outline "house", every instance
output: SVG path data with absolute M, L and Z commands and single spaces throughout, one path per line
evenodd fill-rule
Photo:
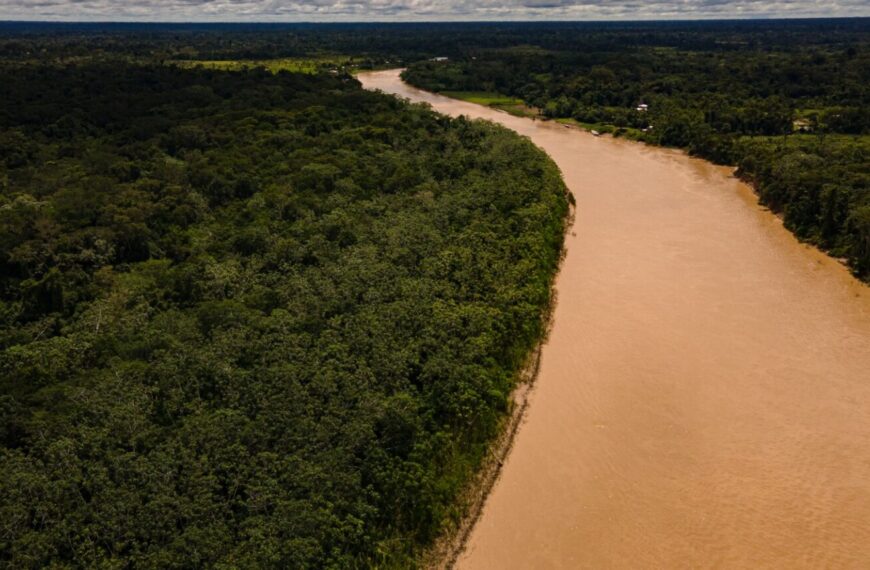
M 793 122 L 793 132 L 812 132 L 812 126 L 810 121 L 805 119 L 799 119 L 794 121 Z
M 429 61 L 442 62 L 447 61 L 450 59 L 448 57 L 444 56 L 437 56 L 439 57 L 434 57 Z
M 636 108 L 637 111 L 640 112 L 647 112 L 648 110 L 648 105 L 644 103 L 640 103 Z

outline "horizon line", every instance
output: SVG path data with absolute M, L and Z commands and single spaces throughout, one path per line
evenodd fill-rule
M 569 24 L 574 23 L 644 23 L 667 22 L 727 22 L 772 21 L 837 20 L 870 20 L 870 14 L 858 16 L 758 16 L 663 18 L 619 19 L 567 19 L 559 20 L 537 19 L 467 19 L 373 20 L 203 20 L 69 20 L 43 19 L 5 19 L 0 16 L 0 24 L 95 24 L 132 24 L 165 25 L 291 25 L 297 24 L 316 25 L 347 24 L 412 24 L 439 23 L 450 24 L 464 23 L 468 24 L 529 23 Z

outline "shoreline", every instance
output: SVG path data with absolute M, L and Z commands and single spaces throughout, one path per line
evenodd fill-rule
M 518 380 L 511 394 L 511 407 L 497 436 L 489 445 L 486 455 L 479 468 L 460 496 L 458 502 L 463 513 L 457 525 L 445 530 L 432 546 L 423 551 L 419 559 L 422 568 L 429 570 L 451 570 L 467 547 L 473 531 L 481 516 L 492 491 L 499 479 L 506 461 L 510 454 L 530 404 L 530 399 L 539 376 L 543 350 L 554 323 L 555 309 L 558 303 L 558 293 L 555 287 L 557 277 L 561 271 L 566 254 L 564 237 L 572 231 L 575 218 L 575 205 L 570 189 L 566 188 L 569 199 L 569 209 L 564 221 L 563 244 L 557 269 L 551 278 L 550 289 L 550 301 L 542 318 L 544 324 L 543 335 L 528 356 L 526 362 L 518 373 Z
M 526 362 L 518 372 L 518 379 L 511 393 L 511 407 L 497 436 L 488 446 L 486 455 L 477 471 L 458 498 L 458 506 L 463 512 L 456 526 L 445 529 L 430 547 L 424 550 L 418 558 L 421 567 L 430 570 L 451 570 L 467 547 L 473 531 L 482 514 L 493 489 L 500 478 L 505 462 L 510 454 L 530 404 L 530 398 L 539 375 L 543 348 L 547 341 L 554 322 L 555 309 L 558 302 L 557 277 L 562 269 L 567 251 L 565 238 L 572 230 L 575 219 L 576 205 L 575 198 L 566 183 L 566 191 L 569 209 L 563 223 L 563 240 L 558 267 L 550 279 L 550 302 L 541 318 L 544 324 L 542 336 L 528 356 Z M 564 177 L 560 168 L 560 176 Z
M 416 559 L 421 568 L 428 570 L 452 570 L 467 547 L 473 532 L 500 477 L 504 466 L 511 452 L 530 405 L 530 399 L 539 376 L 543 350 L 554 324 L 555 310 L 558 303 L 557 278 L 563 268 L 567 250 L 567 237 L 573 234 L 576 211 L 576 199 L 570 188 L 565 184 L 568 210 L 563 222 L 562 243 L 558 265 L 550 280 L 550 301 L 542 316 L 543 334 L 528 355 L 524 364 L 517 372 L 517 381 L 510 395 L 510 409 L 504 418 L 497 435 L 487 447 L 487 451 L 479 467 L 457 498 L 457 508 L 462 512 L 455 526 L 446 527 L 432 544 L 420 552 Z M 547 151 L 535 145 L 550 158 L 558 169 L 564 183 L 564 173 Z M 511 115 L 507 110 L 494 109 L 500 112 Z M 368 70 L 363 73 L 376 73 Z M 404 68 L 395 68 L 398 72 Z M 527 116 L 522 118 L 533 119 Z

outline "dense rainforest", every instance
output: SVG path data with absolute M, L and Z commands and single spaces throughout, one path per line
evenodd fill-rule
M 870 279 L 870 21 L 817 22 L 815 28 L 801 22 L 739 25 L 725 23 L 656 29 L 599 30 L 597 34 L 562 30 L 563 39 L 572 35 L 578 42 L 554 41 L 555 31 L 523 45 L 504 46 L 484 36 L 451 59 L 413 63 L 403 75 L 404 80 L 424 88 L 474 100 L 506 102 L 508 111 L 530 112 L 563 122 L 661 145 L 674 146 L 719 163 L 738 165 L 738 174 L 754 184 L 763 204 L 783 215 L 785 225 L 799 237 L 847 260 L 857 275 Z
M 542 334 L 569 201 L 555 165 L 529 142 L 498 126 L 437 115 L 429 109 L 363 90 L 349 74 L 198 70 L 132 60 L 122 54 L 70 60 L 8 58 L 0 67 L 0 568 L 335 568 L 412 566 L 421 547 L 458 516 L 455 498 L 474 471 L 503 418 L 519 371 Z
M 315 58 L 307 70 L 334 71 L 409 66 L 404 79 L 421 87 L 476 101 L 497 104 L 511 112 L 534 112 L 553 119 L 656 144 L 679 147 L 715 162 L 738 166 L 738 174 L 753 183 L 763 204 L 782 215 L 786 226 L 800 238 L 845 259 L 859 277 L 870 280 L 870 66 L 870 18 L 843 19 L 669 22 L 608 22 L 352 24 L 310 25 L 100 24 L 0 23 L 0 59 L 18 63 L 52 60 L 71 64 L 84 59 L 115 59 L 223 67 L 262 66 L 272 69 L 300 69 L 300 60 Z
M 682 147 L 713 160 L 735 164 L 798 235 L 849 259 L 857 274 L 870 274 L 870 206 L 868 202 L 868 20 L 774 22 L 253 25 L 0 23 L 0 568 L 336 568 L 413 566 L 421 549 L 462 514 L 455 498 L 475 471 L 509 406 L 508 396 L 531 349 L 541 339 L 569 201 L 555 166 L 527 141 L 493 125 L 446 117 L 360 88 L 351 74 L 358 69 L 410 66 L 406 79 L 430 89 L 528 105 L 521 109 L 655 143 Z

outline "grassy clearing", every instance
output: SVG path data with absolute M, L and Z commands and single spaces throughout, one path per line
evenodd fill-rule
M 524 103 L 513 105 L 500 105 L 496 107 L 514 116 L 532 118 L 540 118 L 541 114 L 539 109 L 525 105 Z
M 485 92 L 449 91 L 445 91 L 441 94 L 454 98 L 478 104 L 490 106 L 502 106 L 523 105 L 523 100 L 495 93 Z
M 328 72 L 340 72 L 355 73 L 377 69 L 392 67 L 392 64 L 379 64 L 356 57 L 336 55 L 302 58 L 289 58 L 254 60 L 177 60 L 169 63 L 185 69 L 200 67 L 228 71 L 238 71 L 259 68 L 263 68 L 274 74 L 283 71 L 295 73 L 312 74 Z
M 594 130 L 600 133 L 611 133 L 617 129 L 612 125 L 601 123 L 595 123 L 583 122 L 570 118 L 558 118 L 554 119 L 558 123 L 581 128 L 589 131 Z
M 449 97 L 502 110 L 512 115 L 522 117 L 536 117 L 540 116 L 540 110 L 527 106 L 523 100 L 516 98 L 495 93 L 489 92 L 447 91 L 443 91 L 442 94 Z

